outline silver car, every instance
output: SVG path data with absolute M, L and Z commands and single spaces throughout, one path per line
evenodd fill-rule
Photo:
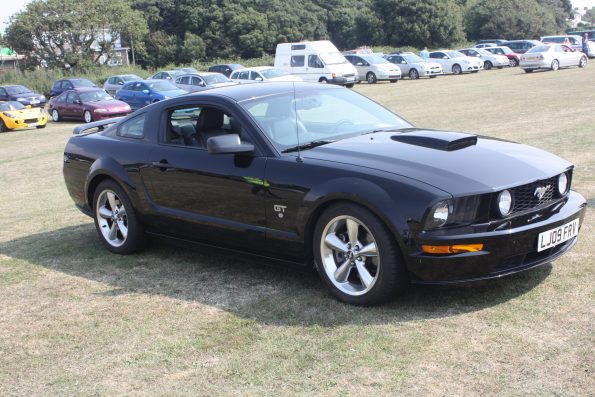
M 144 79 L 134 74 L 127 74 L 125 75 L 120 75 L 110 76 L 103 85 L 103 89 L 109 94 L 113 96 L 115 95 L 116 91 L 120 89 L 125 83 L 132 81 L 140 81 Z
M 393 83 L 397 82 L 401 77 L 401 71 L 398 66 L 391 63 L 377 54 L 345 54 L 345 58 L 356 67 L 360 80 L 365 79 L 368 83 L 372 84 L 382 80 L 387 80 Z
M 390 62 L 397 65 L 400 69 L 403 76 L 409 76 L 410 79 L 417 79 L 420 77 L 427 77 L 434 78 L 443 73 L 442 66 L 435 62 L 430 62 L 423 59 L 417 55 L 411 52 L 402 52 L 388 55 L 386 59 Z
M 463 49 L 459 49 L 458 51 L 470 57 L 474 57 L 478 58 L 483 62 L 483 66 L 485 70 L 490 70 L 494 67 L 501 69 L 510 66 L 510 61 L 506 56 L 493 54 L 485 49 L 481 48 L 467 48 Z
M 179 76 L 175 79 L 174 84 L 179 88 L 189 92 L 193 92 L 202 91 L 207 89 L 237 84 L 224 75 L 219 73 L 212 72 L 212 73 L 206 72 L 208 73 L 192 74 L 186 74 Z
M 582 69 L 587 66 L 588 60 L 586 54 L 574 50 L 568 46 L 564 45 L 555 44 L 553 45 L 542 45 L 533 47 L 521 56 L 520 66 L 525 72 L 530 73 L 538 69 L 548 69 L 555 71 L 562 67 L 577 66 Z

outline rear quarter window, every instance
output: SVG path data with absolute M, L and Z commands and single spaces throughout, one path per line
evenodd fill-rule
M 129 138 L 140 139 L 144 138 L 144 129 L 146 117 L 146 113 L 137 116 L 122 123 L 118 128 L 117 135 L 123 137 Z

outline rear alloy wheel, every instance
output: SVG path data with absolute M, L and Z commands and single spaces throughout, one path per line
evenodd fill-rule
M 551 64 L 551 69 L 552 71 L 556 71 L 559 70 L 559 61 L 557 60 L 553 60 Z
M 493 66 L 493 65 L 490 61 L 486 61 L 484 64 L 484 69 L 487 70 L 491 70 Z
M 93 117 L 90 111 L 86 110 L 84 113 L 84 121 L 87 123 L 89 123 L 93 121 Z
M 578 68 L 583 68 L 587 66 L 588 62 L 587 57 L 583 56 L 580 60 L 578 66 L 580 67 Z
M 456 64 L 452 66 L 452 73 L 456 75 L 458 75 L 462 73 L 462 70 L 460 65 Z
M 409 78 L 412 79 L 417 79 L 419 78 L 419 74 L 417 70 L 415 69 L 411 69 L 409 72 Z
M 109 251 L 119 254 L 128 254 L 136 251 L 144 246 L 144 231 L 142 225 L 138 220 L 130 200 L 122 188 L 114 180 L 107 180 L 100 183 L 95 191 L 93 202 L 95 225 L 98 232 L 104 244 Z
M 377 79 L 374 73 L 373 72 L 369 72 L 366 77 L 367 82 L 370 84 L 375 84 L 377 81 Z
M 55 109 L 53 109 L 51 115 L 52 115 L 52 119 L 55 123 L 56 122 L 60 121 L 60 117 L 59 112 Z
M 333 294 L 341 301 L 357 305 L 376 305 L 386 302 L 395 295 L 404 291 L 409 283 L 396 241 L 380 220 L 363 207 L 348 202 L 328 208 L 321 216 L 316 226 L 314 238 L 315 261 L 317 270 Z

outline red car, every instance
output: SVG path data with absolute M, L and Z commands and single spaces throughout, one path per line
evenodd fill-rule
M 509 47 L 505 47 L 501 46 L 503 47 L 489 47 L 483 48 L 486 50 L 496 55 L 502 55 L 506 56 L 509 60 L 509 63 L 511 67 L 515 67 L 519 65 L 520 61 L 520 58 L 521 54 L 516 53 L 512 51 Z
M 83 87 L 66 91 L 56 97 L 51 98 L 49 105 L 49 112 L 54 122 L 56 122 L 62 119 L 70 119 L 83 120 L 88 123 L 94 121 L 116 117 L 124 116 L 132 112 L 130 106 L 126 103 L 115 99 L 100 88 Z

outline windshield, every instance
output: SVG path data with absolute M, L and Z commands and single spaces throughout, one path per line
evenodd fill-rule
M 378 55 L 362 55 L 361 57 L 371 64 L 377 64 L 390 63 L 390 62 Z
M 155 91 L 163 91 L 178 90 L 178 87 L 166 80 L 159 80 L 161 81 L 156 81 L 148 83 L 147 84 L 149 87 Z
M 25 106 L 23 105 L 19 102 L 14 101 L 10 101 L 8 102 L 0 103 L 0 111 L 20 110 L 25 109 Z
M 320 53 L 319 55 L 322 60 L 326 65 L 341 64 L 347 63 L 347 61 L 343 55 L 341 53 L 337 52 L 328 52 L 326 53 Z
M 548 46 L 535 46 L 527 51 L 527 53 L 534 53 L 547 52 L 552 47 Z
M 89 80 L 85 79 L 73 79 L 71 81 L 74 87 L 93 87 L 95 86 L 94 83 Z
M 120 77 L 126 82 L 133 81 L 139 81 L 144 80 L 140 77 L 132 74 L 133 75 L 124 75 Z
M 31 90 L 21 85 L 16 85 L 18 86 L 13 86 L 5 87 L 6 90 L 8 94 L 13 95 L 17 95 L 27 93 L 31 93 Z
M 261 70 L 260 72 L 264 77 L 268 79 L 286 76 L 290 74 L 282 70 L 274 68 L 272 68 L 270 69 Z
M 80 93 L 80 97 L 82 102 L 84 103 L 91 102 L 95 102 L 105 100 L 113 100 L 114 98 L 112 97 L 104 91 L 102 90 L 96 90 L 98 91 L 93 91 Z
M 290 92 L 242 101 L 241 106 L 249 112 L 265 134 L 280 153 L 289 148 L 314 142 L 327 141 L 334 141 L 363 134 L 385 130 L 392 130 L 413 127 L 395 114 L 364 96 L 347 89 L 329 89 L 309 88 L 301 91 Z
M 401 55 L 408 63 L 413 63 L 424 62 L 424 60 L 420 57 L 418 55 L 412 54 Z
M 201 75 L 201 77 L 205 80 L 208 85 L 219 83 L 226 83 L 231 81 L 225 75 L 218 73 L 210 75 Z
M 445 53 L 451 58 L 455 58 L 462 57 L 466 56 L 464 54 L 458 51 L 445 51 Z

